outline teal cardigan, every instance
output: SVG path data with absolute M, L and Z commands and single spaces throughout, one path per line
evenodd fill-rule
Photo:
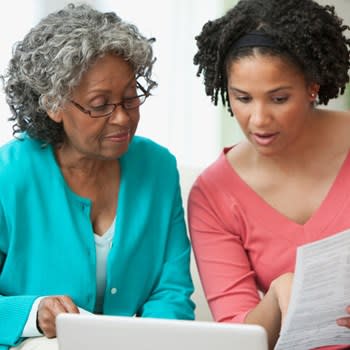
M 69 295 L 78 306 L 93 312 L 96 298 L 96 272 L 94 236 L 90 219 L 91 201 L 76 194 L 68 187 L 57 163 L 51 146 L 43 147 L 40 142 L 27 137 L 22 141 L 16 140 L 0 147 L 0 350 L 16 345 L 22 340 L 21 335 L 33 303 L 38 296 L 57 295 Z M 120 158 L 121 177 L 114 237 L 107 264 L 107 277 L 104 304 L 104 314 L 163 318 L 194 319 L 194 305 L 190 298 L 193 288 L 190 272 L 190 247 L 185 225 L 183 209 L 175 158 L 166 149 L 147 139 L 135 136 L 127 152 Z

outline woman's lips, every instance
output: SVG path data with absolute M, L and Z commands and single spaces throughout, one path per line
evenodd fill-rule
M 252 136 L 256 144 L 257 144 L 261 146 L 268 146 L 274 142 L 278 135 L 278 133 L 252 133 Z
M 129 131 L 125 131 L 125 132 L 116 133 L 107 135 L 105 137 L 106 140 L 112 142 L 117 142 L 117 143 L 129 141 L 130 136 L 130 132 Z

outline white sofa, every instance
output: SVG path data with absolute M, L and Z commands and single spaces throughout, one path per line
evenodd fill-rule
M 204 294 L 199 277 L 197 268 L 194 257 L 192 251 L 191 266 L 191 271 L 194 285 L 195 289 L 193 296 L 193 300 L 196 304 L 196 308 L 195 312 L 196 316 L 196 320 L 201 321 L 213 321 L 212 316 L 205 297 Z M 179 166 L 180 180 L 181 189 L 185 212 L 186 216 L 187 202 L 189 192 L 193 183 L 202 170 L 203 169 L 194 168 L 183 166 L 184 167 Z

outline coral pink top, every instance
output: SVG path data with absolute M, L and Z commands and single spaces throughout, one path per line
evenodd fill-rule
M 273 280 L 282 274 L 294 271 L 297 247 L 306 243 L 318 240 L 350 228 L 350 152 L 346 158 L 332 186 L 322 204 L 305 224 L 296 223 L 274 209 L 246 184 L 233 169 L 226 158 L 227 148 L 214 163 L 199 176 L 191 190 L 188 206 L 188 213 L 190 233 L 197 264 L 205 293 L 214 318 L 220 322 L 243 322 L 246 314 L 260 302 L 258 291 L 266 292 Z M 321 349 L 340 349 L 344 347 L 325 347 Z

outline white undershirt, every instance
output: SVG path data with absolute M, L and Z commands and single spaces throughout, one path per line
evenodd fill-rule
M 97 289 L 95 309 L 94 312 L 97 313 L 102 314 L 103 310 L 104 296 L 106 285 L 107 261 L 109 252 L 112 245 L 112 241 L 114 236 L 115 226 L 115 222 L 116 218 L 114 218 L 113 222 L 109 229 L 101 236 L 94 234 L 96 250 L 96 283 Z
M 113 222 L 108 230 L 101 236 L 94 233 L 95 244 L 96 250 L 96 285 L 97 291 L 96 296 L 95 313 L 102 313 L 103 311 L 104 296 L 106 284 L 107 262 L 109 252 L 112 245 L 112 241 L 114 236 L 115 228 L 115 224 L 116 218 L 114 218 Z M 30 337 L 43 336 L 37 329 L 36 324 L 36 320 L 39 303 L 44 297 L 39 297 L 34 302 L 28 318 L 22 333 L 22 337 Z

